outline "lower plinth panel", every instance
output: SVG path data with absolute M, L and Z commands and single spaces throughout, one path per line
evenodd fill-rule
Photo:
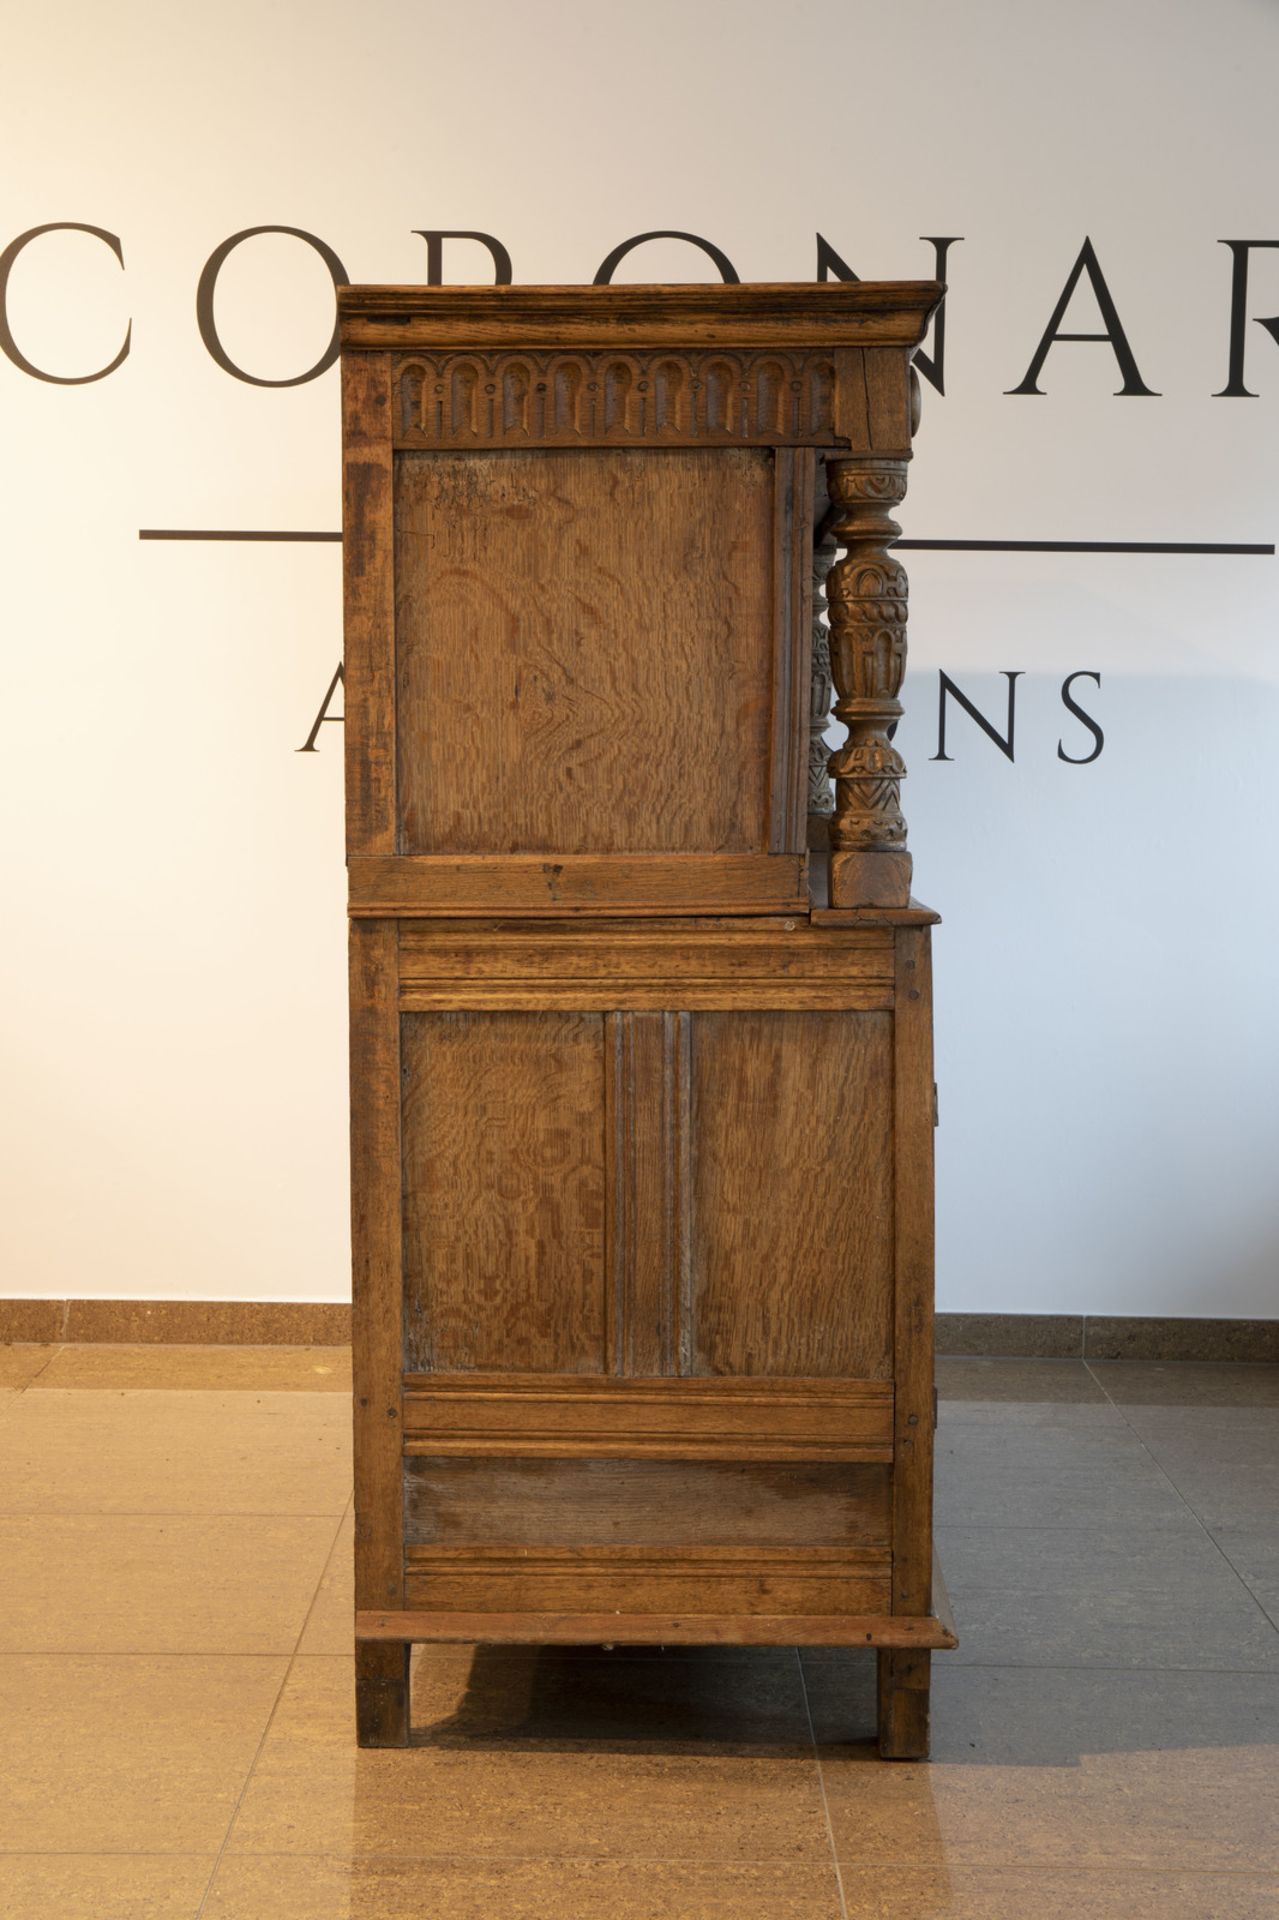
M 406 1607 L 433 1614 L 449 1608 L 463 1613 L 603 1615 L 643 1611 L 668 1619 L 686 1612 L 728 1619 L 789 1615 L 874 1615 L 889 1611 L 891 1570 L 887 1549 L 876 1548 L 676 1547 L 620 1546 L 581 1548 L 448 1547 L 435 1545 L 407 1549 L 404 1588 Z
M 864 1647 L 926 1651 L 952 1649 L 957 1643 L 953 1630 L 937 1615 L 915 1616 L 828 1614 L 753 1614 L 731 1617 L 719 1614 L 603 1612 L 413 1611 L 360 1612 L 356 1616 L 356 1643 L 377 1642 L 566 1645 L 724 1645 Z

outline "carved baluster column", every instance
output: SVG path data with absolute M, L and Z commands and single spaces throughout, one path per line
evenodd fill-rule
M 825 525 L 816 532 L 813 557 L 810 716 L 808 779 L 809 846 L 826 846 L 833 807 L 828 764 L 830 756 L 824 737 L 829 722 L 833 689 L 831 672 L 829 628 L 823 616 L 827 611 L 826 583 L 837 549 Z
M 830 756 L 829 769 L 835 780 L 835 807 L 831 831 L 831 907 L 906 905 L 910 897 L 911 857 L 906 850 L 906 824 L 900 807 L 900 782 L 907 770 L 888 733 L 903 711 L 899 699 L 905 668 L 908 585 L 905 570 L 888 550 L 902 530 L 891 514 L 906 491 L 907 459 L 870 456 L 830 457 L 825 466 L 833 510 L 826 527 L 837 545 L 847 550 L 828 575 L 831 668 L 836 692 L 835 716 L 846 724 L 849 738 Z

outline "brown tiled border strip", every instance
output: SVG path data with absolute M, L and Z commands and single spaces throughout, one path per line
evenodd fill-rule
M 346 1345 L 350 1338 L 350 1307 L 346 1302 L 314 1303 L 0 1299 L 0 1342 L 261 1345 Z M 1111 1359 L 1279 1361 L 1279 1320 L 1012 1314 L 937 1314 L 937 1351 L 949 1355 Z
M 1279 1320 L 1160 1317 L 939 1313 L 936 1317 L 936 1351 L 948 1355 L 1086 1358 L 1095 1360 L 1279 1362 Z
M 341 1346 L 350 1343 L 351 1311 L 349 1303 L 110 1300 L 106 1299 L 66 1300 L 0 1299 L 0 1342 Z

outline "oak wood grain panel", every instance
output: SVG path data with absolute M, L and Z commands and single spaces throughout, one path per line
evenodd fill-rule
M 801 283 L 625 283 L 617 285 L 438 287 L 372 285 L 338 289 L 339 329 L 344 349 L 510 346 L 791 345 L 836 346 L 866 342 L 917 346 L 946 288 L 937 281 Z
M 895 1052 L 893 1133 L 897 1200 L 894 1243 L 895 1285 L 894 1374 L 896 1386 L 895 1422 L 893 1611 L 918 1614 L 930 1610 L 933 1583 L 932 1500 L 934 1441 L 934 1169 L 934 1100 L 930 929 L 905 927 L 897 932 L 897 1011 L 894 1022 Z
M 769 764 L 769 850 L 782 853 L 807 838 L 807 718 L 810 694 L 812 621 L 811 614 L 815 457 L 809 449 L 786 449 L 774 455 L 774 592 L 773 596 L 775 679 Z
M 737 1614 L 686 1611 L 672 1614 L 627 1611 L 567 1612 L 365 1611 L 355 1615 L 358 1641 L 408 1640 L 413 1642 L 526 1644 L 871 1646 L 909 1648 L 951 1648 L 957 1643 L 945 1625 L 933 1617 L 850 1614 Z
M 594 1015 L 445 1013 L 403 1016 L 405 1364 L 411 1369 L 520 1369 L 535 1372 L 601 1372 L 606 1340 L 603 1020 Z
M 910 375 L 909 354 L 898 347 L 869 349 L 864 356 L 872 450 L 887 457 L 909 458 L 911 453 L 911 430 Z
M 386 922 L 351 926 L 349 943 L 353 1397 L 354 1405 L 354 1496 L 357 1551 L 356 1598 L 361 1606 L 399 1606 L 403 1598 L 398 1495 L 401 1475 L 401 1334 L 402 1288 L 400 1213 L 400 1025 L 396 1002 L 396 927 Z M 368 1681 L 376 1692 L 395 1685 L 390 1655 L 371 1660 Z M 381 1711 L 394 1720 L 395 1708 L 384 1701 Z
M 774 651 L 774 470 L 770 453 L 728 448 L 722 451 L 629 451 L 397 455 L 395 512 L 398 753 L 401 848 L 407 854 L 748 852 L 768 848 L 767 773 Z
M 650 855 L 512 855 L 357 857 L 348 861 L 349 911 L 353 917 L 478 915 L 485 918 L 504 913 L 531 915 L 669 915 L 682 909 L 701 914 L 750 914 L 807 910 L 807 855 L 717 854 Z
M 343 446 L 344 736 L 347 852 L 383 856 L 396 852 L 393 528 L 390 357 L 382 353 L 347 356 L 342 367 Z
M 890 986 L 894 977 L 893 935 L 882 928 L 813 931 L 804 923 L 779 921 L 760 927 L 692 920 L 662 927 L 613 921 L 608 926 L 556 925 L 551 927 L 438 922 L 406 925 L 400 933 L 400 985 L 422 986 L 439 979 L 594 981 L 663 978 L 673 984 L 717 975 L 730 980 L 772 974 L 793 981 L 849 979 Z
M 734 1545 L 887 1547 L 889 1539 L 889 1476 L 885 1466 L 804 1464 L 466 1458 L 415 1455 L 404 1462 L 405 1540 L 410 1543 L 594 1546 L 611 1544 L 713 1546 Z
M 889 1589 L 887 1554 L 881 1550 L 840 1548 L 706 1547 L 513 1548 L 502 1545 L 490 1547 L 413 1546 L 406 1552 L 405 1591 L 408 1608 L 554 1612 L 623 1607 L 628 1611 L 672 1612 L 681 1609 L 748 1614 L 887 1612 Z
M 573 1377 L 405 1376 L 404 1403 L 405 1452 L 620 1458 L 852 1461 L 886 1461 L 892 1458 L 892 1389 L 888 1382 L 765 1379 L 693 1378 L 578 1380 Z
M 551 1009 L 646 1012 L 668 1009 L 675 1000 L 683 1011 L 818 1009 L 854 1011 L 888 1010 L 894 1005 L 891 987 L 837 980 L 789 980 L 764 973 L 730 980 L 714 977 L 681 980 L 676 986 L 667 978 L 625 980 L 614 985 L 584 984 L 575 979 L 536 982 L 455 980 L 402 989 L 400 1005 L 406 1011 L 474 1009 L 519 1010 Z
M 891 1372 L 893 1295 L 892 1154 L 892 1015 L 885 1013 L 699 1013 L 692 1022 L 692 1088 L 695 1159 L 690 1303 L 686 1318 L 692 1330 L 691 1371 L 703 1374 L 787 1374 L 887 1378 Z
M 606 1094 L 609 1158 L 608 1243 L 612 1280 L 612 1313 L 609 1371 L 616 1375 L 645 1376 L 675 1373 L 680 1349 L 679 1304 L 684 1295 L 688 1247 L 688 1013 L 613 1011 L 607 1021 Z

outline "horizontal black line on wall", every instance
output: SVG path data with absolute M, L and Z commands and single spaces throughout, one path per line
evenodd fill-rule
M 894 543 L 901 550 L 966 552 L 1095 553 L 1197 555 L 1246 555 L 1275 556 L 1275 543 L 1067 541 L 1037 540 L 958 540 L 903 538 Z M 297 530 L 158 529 L 139 529 L 140 540 L 336 543 L 342 539 L 339 532 Z
M 340 543 L 342 536 L 340 532 L 313 531 L 202 529 L 169 529 L 147 528 L 139 530 L 139 539 L 146 541 L 237 541 L 262 542 Z

